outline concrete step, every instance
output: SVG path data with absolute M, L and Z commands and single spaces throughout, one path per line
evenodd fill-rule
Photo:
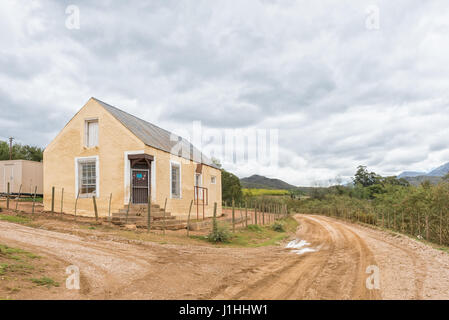
M 130 204 L 129 207 L 130 209 L 143 210 L 147 210 L 147 204 Z M 156 204 L 151 204 L 151 208 L 154 209 L 161 209 L 160 205 Z M 128 206 L 127 204 L 123 206 L 124 209 L 128 208 Z
M 166 217 L 165 219 L 162 217 L 151 217 L 151 221 L 179 221 L 175 219 L 177 218 L 175 217 Z M 137 216 L 130 216 L 132 215 L 128 216 L 128 221 L 144 221 L 146 224 L 147 220 L 147 217 Z M 115 221 L 126 221 L 126 215 L 122 215 L 118 216 L 112 216 L 112 220 Z
M 147 210 L 138 211 L 129 209 L 129 214 L 147 215 Z M 164 214 L 163 210 L 151 210 L 151 215 L 158 216 L 163 216 Z M 122 214 L 126 214 L 127 213 L 127 209 L 119 209 L 118 213 Z M 171 214 L 170 212 L 166 212 L 165 214 L 166 216 L 170 216 Z
M 151 212 L 151 217 L 153 218 L 157 218 L 162 219 L 160 218 L 174 219 L 175 217 L 176 216 L 171 216 L 171 213 L 168 212 L 164 214 L 163 212 L 159 212 L 155 213 L 156 212 Z M 129 212 L 128 215 L 129 216 L 144 217 L 146 218 L 147 217 L 147 213 L 141 213 Z M 112 216 L 121 217 L 126 217 L 126 212 L 115 212 L 117 213 L 113 213 Z
M 164 220 L 165 217 L 165 220 L 175 220 L 176 218 L 176 216 L 159 216 L 151 215 L 151 220 Z M 139 215 L 131 214 L 131 212 L 128 216 L 128 219 L 132 218 L 133 219 L 141 219 L 146 221 L 147 217 L 147 215 Z M 114 213 L 116 214 L 112 214 L 112 218 L 119 219 L 126 219 L 126 214 L 120 213 Z
M 163 229 L 165 226 L 165 229 L 170 230 L 175 230 L 182 229 L 187 227 L 187 223 L 185 222 L 181 222 L 174 220 L 168 220 L 164 221 L 158 220 L 160 221 L 151 221 L 151 228 L 158 229 Z M 128 220 L 127 224 L 133 224 L 140 228 L 146 228 L 147 226 L 147 221 L 143 219 L 132 219 L 128 218 Z M 125 219 L 116 219 L 112 218 L 112 223 L 118 225 L 123 225 L 127 222 L 126 221 Z

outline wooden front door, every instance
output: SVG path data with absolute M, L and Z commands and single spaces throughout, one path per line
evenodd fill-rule
M 144 204 L 148 203 L 148 197 L 150 193 L 150 169 L 132 169 L 132 175 L 131 179 L 132 183 L 132 203 L 137 204 Z

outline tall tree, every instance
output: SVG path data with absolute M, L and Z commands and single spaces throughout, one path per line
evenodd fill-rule
M 222 198 L 224 202 L 230 203 L 233 199 L 237 202 L 241 201 L 243 195 L 239 178 L 233 174 L 223 169 L 222 170 Z
M 354 184 L 356 185 L 360 185 L 364 187 L 368 187 L 375 184 L 379 183 L 381 177 L 375 173 L 373 172 L 368 172 L 368 171 L 366 166 L 358 166 L 357 171 L 353 179 Z

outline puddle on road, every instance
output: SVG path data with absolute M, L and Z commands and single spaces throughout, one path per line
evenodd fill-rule
M 293 253 L 297 253 L 295 254 L 301 255 L 307 252 L 314 252 L 318 251 L 318 248 L 314 248 L 308 247 L 310 244 L 310 243 L 304 240 L 296 239 L 291 241 L 286 245 L 287 250 L 288 249 L 295 249 L 290 251 Z

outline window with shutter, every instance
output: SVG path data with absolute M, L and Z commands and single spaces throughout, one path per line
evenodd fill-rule
M 98 120 L 88 120 L 87 119 L 85 128 L 86 132 L 85 144 L 87 148 L 99 146 L 98 145 Z

